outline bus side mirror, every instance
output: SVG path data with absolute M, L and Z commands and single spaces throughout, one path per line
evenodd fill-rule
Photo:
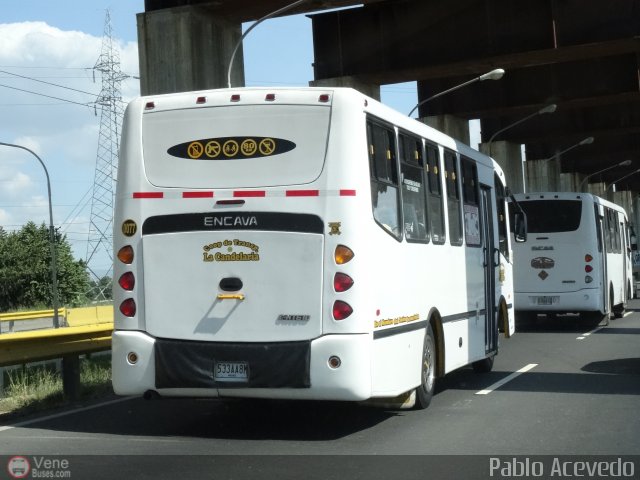
M 514 238 L 517 243 L 521 243 L 527 241 L 527 223 L 526 214 L 521 211 L 514 213 Z

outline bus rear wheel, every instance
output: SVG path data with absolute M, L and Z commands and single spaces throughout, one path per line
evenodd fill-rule
M 434 394 L 435 386 L 436 358 L 436 352 L 434 335 L 431 325 L 429 324 L 426 331 L 423 349 L 421 371 L 421 384 L 416 389 L 416 401 L 415 405 L 416 409 L 424 409 L 428 407 Z

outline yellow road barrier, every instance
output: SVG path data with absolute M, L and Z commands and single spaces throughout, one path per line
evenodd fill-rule
M 30 320 L 44 318 L 50 318 L 54 316 L 54 309 L 46 310 L 31 311 L 8 313 L 0 314 L 0 322 L 18 321 L 25 320 Z M 67 309 L 63 308 L 59 308 L 58 313 L 59 317 L 65 317 Z
M 76 308 L 66 308 L 66 315 L 67 325 L 71 327 L 85 325 L 113 322 L 114 316 L 113 305 L 105 305 L 101 306 Z
M 111 349 L 111 336 L 113 329 L 113 323 L 102 323 L 102 324 L 68 327 L 11 333 L 0 334 L 0 366 L 13 365 L 63 357 L 69 355 L 75 355 Z
M 113 327 L 113 306 L 101 306 L 69 309 L 63 308 L 58 309 L 58 314 L 61 319 L 62 328 L 51 328 L 5 333 L 0 334 L 0 367 L 29 363 L 52 359 L 62 358 L 62 375 L 64 395 L 69 398 L 78 398 L 80 390 L 80 373 L 79 356 L 88 353 L 110 350 Z M 54 317 L 54 310 L 35 311 L 0 314 L 0 322 L 10 322 Z

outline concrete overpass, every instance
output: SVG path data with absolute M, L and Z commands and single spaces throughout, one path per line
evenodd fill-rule
M 606 195 L 631 210 L 640 189 L 640 174 L 631 174 L 640 167 L 640 0 L 631 0 L 414 0 L 310 1 L 288 13 L 311 13 L 314 48 L 314 79 L 308 79 L 316 85 L 351 85 L 373 96 L 379 95 L 379 85 L 417 80 L 419 101 L 498 67 L 508 71 L 502 80 L 475 84 L 424 104 L 419 110 L 419 117 L 456 137 L 468 141 L 468 119 L 481 119 L 482 150 L 489 151 L 488 140 L 495 135 L 490 153 L 505 167 L 514 191 L 523 191 L 520 143 L 526 147 L 527 190 L 587 190 Z M 145 0 L 145 12 L 138 15 L 142 87 L 144 94 L 226 87 L 226 66 L 230 53 L 241 34 L 241 23 L 257 19 L 292 2 L 288 0 Z M 516 122 L 550 103 L 558 104 L 555 114 L 539 115 L 510 128 Z M 240 86 L 244 82 L 241 54 L 232 73 L 233 83 Z M 596 141 L 556 155 L 591 135 Z M 616 185 L 618 193 L 612 196 L 610 183 L 630 173 Z M 323 9 L 361 5 L 347 10 L 323 12 Z M 628 166 L 615 166 L 627 158 L 633 162 Z M 609 169 L 601 174 L 588 176 L 603 169 Z

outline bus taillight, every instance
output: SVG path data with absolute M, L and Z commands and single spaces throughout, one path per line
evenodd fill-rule
M 345 302 L 339 300 L 334 302 L 333 307 L 333 316 L 335 320 L 341 320 L 345 319 L 350 316 L 354 312 L 351 306 Z
M 354 256 L 354 252 L 348 247 L 343 245 L 338 245 L 335 250 L 334 255 L 334 259 L 336 264 L 340 265 L 345 264 L 352 260 Z
M 125 300 L 121 303 L 121 304 L 119 308 L 121 313 L 127 317 L 134 317 L 136 313 L 136 304 L 134 300 L 130 298 Z
M 585 257 L 585 262 L 590 262 L 594 259 L 593 258 L 590 254 L 586 254 Z
M 353 286 L 354 281 L 349 275 L 342 273 L 336 273 L 334 277 L 334 290 L 337 292 L 342 292 L 346 291 Z
M 593 267 L 590 265 L 586 265 L 585 268 L 585 272 L 588 273 L 592 272 L 593 271 Z
M 135 277 L 133 273 L 131 272 L 126 272 L 119 278 L 118 282 L 119 284 L 123 289 L 128 291 L 132 291 L 135 285 Z
M 122 247 L 118 252 L 117 256 L 120 261 L 125 264 L 130 264 L 133 262 L 134 254 L 133 249 L 131 246 L 127 245 L 127 246 Z

